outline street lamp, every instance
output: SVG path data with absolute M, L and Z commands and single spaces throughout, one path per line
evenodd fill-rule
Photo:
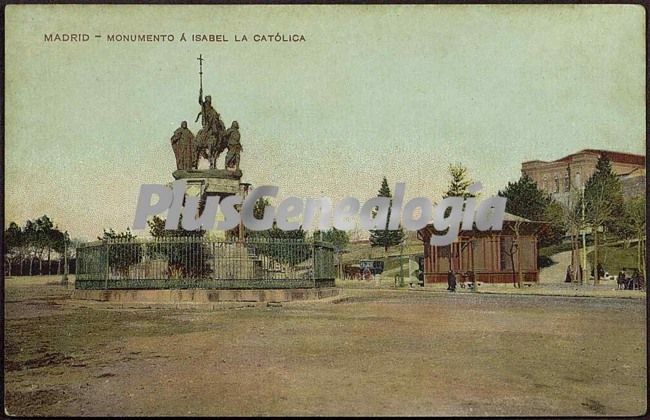
M 64 233 L 64 269 L 63 274 L 61 279 L 61 283 L 63 286 L 67 286 L 68 282 L 68 278 L 69 270 L 67 258 L 67 245 L 69 238 L 68 232 L 66 230 Z
M 400 243 L 400 276 L 399 287 L 403 286 L 404 282 L 403 262 L 403 257 L 404 243 L 406 239 L 405 237 Z

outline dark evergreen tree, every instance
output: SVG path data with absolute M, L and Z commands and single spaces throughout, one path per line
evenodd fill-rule
M 597 267 L 600 262 L 599 256 L 600 236 L 599 230 L 603 228 L 619 236 L 626 227 L 621 182 L 612 170 L 610 161 L 606 155 L 602 155 L 597 162 L 596 169 L 585 185 L 584 197 L 587 222 L 591 225 L 594 245 L 592 267 Z M 596 268 L 595 273 L 595 284 L 599 284 L 599 274 Z
M 552 199 L 551 195 L 539 189 L 534 181 L 527 175 L 523 175 L 520 179 L 515 182 L 509 182 L 504 190 L 498 192 L 498 195 L 507 198 L 506 207 L 506 212 L 533 221 L 544 221 L 549 223 L 549 227 L 543 230 L 539 237 L 540 245 L 545 246 L 558 243 L 564 235 L 563 221 L 557 219 L 561 213 L 561 208 L 558 208 L 559 204 Z
M 388 229 L 391 213 L 389 208 L 385 228 L 380 230 L 371 230 L 369 239 L 372 247 L 382 246 L 386 252 L 388 247 L 400 244 L 405 239 L 405 234 L 401 226 L 396 230 L 390 230 Z M 387 197 L 391 199 L 390 202 L 392 205 L 392 195 L 385 176 L 382 181 L 381 187 L 378 193 L 378 197 Z

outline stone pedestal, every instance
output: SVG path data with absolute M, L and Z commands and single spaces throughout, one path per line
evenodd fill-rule
M 188 187 L 188 195 L 200 196 L 204 198 L 211 195 L 218 195 L 222 197 L 239 194 L 240 190 L 240 184 L 242 173 L 240 170 L 235 171 L 214 169 L 208 169 L 202 170 L 194 169 L 192 170 L 176 170 L 173 174 L 174 180 L 186 180 Z
M 192 169 L 188 170 L 177 170 L 172 173 L 175 180 L 185 180 L 187 184 L 186 196 L 196 197 L 200 197 L 200 202 L 197 216 L 202 213 L 206 202 L 207 198 L 211 196 L 219 196 L 222 201 L 227 196 L 237 195 L 241 196 L 243 201 L 246 197 L 250 184 L 245 183 L 241 183 L 242 174 L 242 170 L 214 169 Z M 212 238 L 225 239 L 226 235 L 224 231 L 214 231 L 210 234 Z M 223 214 L 217 213 L 217 223 L 223 219 Z

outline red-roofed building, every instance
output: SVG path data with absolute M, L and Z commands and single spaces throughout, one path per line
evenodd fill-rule
M 645 173 L 646 157 L 642 155 L 594 149 L 585 149 L 578 152 L 553 161 L 545 161 L 535 160 L 522 163 L 522 174 L 526 174 L 537 183 L 538 188 L 549 193 L 557 200 L 561 202 L 567 202 L 571 191 L 581 189 L 588 179 L 594 173 L 598 159 L 603 155 L 607 156 L 611 162 L 613 172 L 621 179 L 625 198 L 640 195 L 645 195 Z

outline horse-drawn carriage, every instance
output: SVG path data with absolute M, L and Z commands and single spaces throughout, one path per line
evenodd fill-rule
M 372 280 L 375 275 L 380 274 L 384 271 L 384 262 L 380 260 L 361 260 L 359 264 L 346 264 L 343 269 L 344 279 L 349 280 Z

